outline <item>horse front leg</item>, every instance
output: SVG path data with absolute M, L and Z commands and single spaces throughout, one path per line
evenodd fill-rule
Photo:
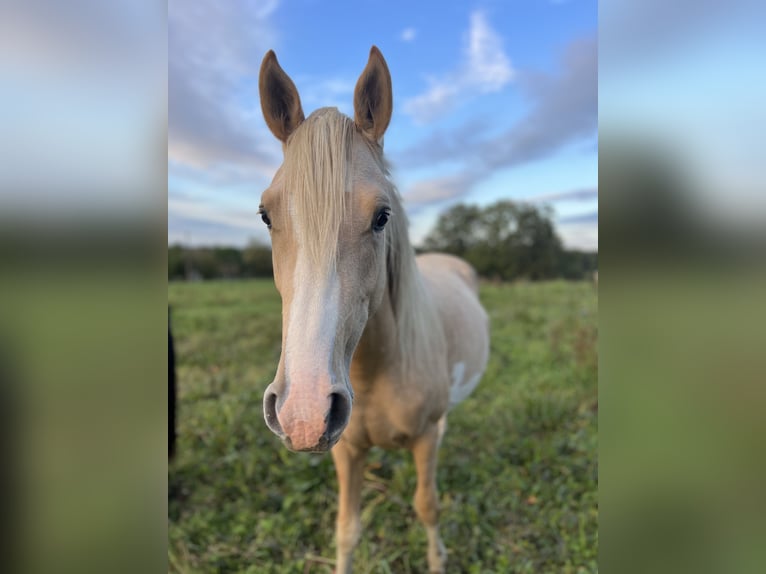
M 414 506 L 418 517 L 425 527 L 428 540 L 428 560 L 429 572 L 442 574 L 445 570 L 446 562 L 446 552 L 438 531 L 439 505 L 436 483 L 436 473 L 438 448 L 446 426 L 446 415 L 413 443 L 412 451 L 417 473 L 417 485 L 414 500 Z
M 336 545 L 337 551 L 336 574 L 349 574 L 352 570 L 352 555 L 361 534 L 360 509 L 361 491 L 363 480 L 364 464 L 367 451 L 357 448 L 341 439 L 332 450 L 332 454 L 338 479 L 339 491 L 339 503 L 336 526 Z

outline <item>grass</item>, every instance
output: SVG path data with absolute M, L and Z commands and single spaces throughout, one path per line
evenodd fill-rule
M 476 573 L 597 573 L 597 295 L 591 283 L 552 282 L 482 285 L 481 297 L 492 321 L 492 349 L 487 371 L 476 392 L 450 414 L 448 431 L 440 451 L 438 480 L 442 510 L 441 533 L 448 550 L 448 572 Z M 169 470 L 169 568 L 170 572 L 327 573 L 333 571 L 336 480 L 330 456 L 289 453 L 265 426 L 262 417 L 262 392 L 273 376 L 280 353 L 281 307 L 271 280 L 170 284 L 169 291 L 178 364 L 179 390 L 179 451 Z M 426 538 L 411 506 L 416 474 L 408 452 L 373 450 L 367 463 L 363 493 L 363 536 L 355 555 L 355 573 L 395 573 L 426 572 Z

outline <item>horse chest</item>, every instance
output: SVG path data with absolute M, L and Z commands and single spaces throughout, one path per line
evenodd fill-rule
M 435 393 L 434 389 L 424 390 L 412 384 L 404 388 L 382 385 L 374 390 L 356 394 L 349 426 L 344 433 L 344 438 L 360 446 L 378 446 L 384 448 L 407 448 L 413 440 L 422 434 L 427 426 L 436 422 L 446 410 L 447 400 L 445 393 Z

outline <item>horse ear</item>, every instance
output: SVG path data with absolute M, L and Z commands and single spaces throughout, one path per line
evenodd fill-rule
M 391 119 L 393 103 L 391 76 L 387 65 L 380 51 L 376 46 L 372 46 L 367 64 L 356 84 L 354 95 L 354 117 L 357 127 L 371 140 L 380 143 Z
M 293 82 L 280 66 L 273 50 L 269 50 L 262 61 L 259 77 L 259 90 L 262 112 L 267 125 L 272 133 L 285 144 L 290 135 L 304 119 L 304 115 L 298 92 Z

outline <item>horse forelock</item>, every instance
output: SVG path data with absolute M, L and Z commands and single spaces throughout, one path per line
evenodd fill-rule
M 351 157 L 355 127 L 352 120 L 340 113 L 334 108 L 321 108 L 310 115 L 291 136 L 286 147 L 283 168 L 292 223 L 299 244 L 317 267 L 336 264 L 338 234 L 347 210 L 346 194 L 351 184 Z

